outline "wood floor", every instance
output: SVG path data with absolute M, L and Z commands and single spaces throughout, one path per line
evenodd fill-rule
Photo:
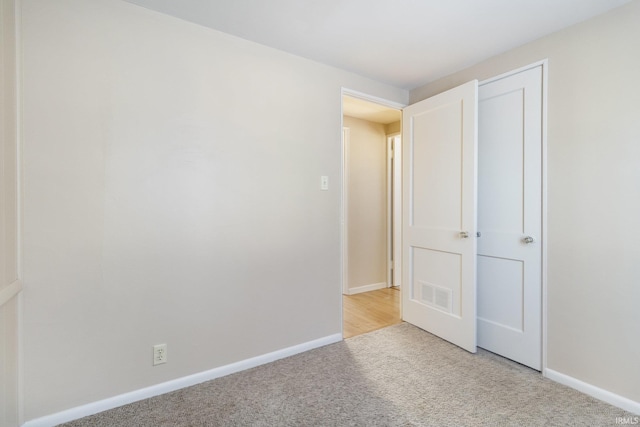
M 400 290 L 393 288 L 386 288 L 378 290 L 352 295 L 343 295 L 343 338 L 348 338 L 369 332 L 388 326 L 401 323 L 400 312 Z

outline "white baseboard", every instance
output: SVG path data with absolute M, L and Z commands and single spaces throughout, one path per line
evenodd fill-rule
M 378 283 L 351 288 L 348 291 L 348 295 L 352 295 L 360 293 L 372 291 L 382 289 L 388 287 L 387 283 L 383 282 L 379 283 Z
M 81 406 L 29 421 L 23 424 L 23 427 L 49 427 L 81 418 L 141 400 L 160 395 L 248 369 L 313 349 L 338 342 L 342 340 L 342 334 L 335 334 L 329 336 L 290 347 L 199 373 L 166 382 Z
M 632 413 L 636 414 L 640 414 L 640 403 L 584 382 L 569 376 L 547 368 L 544 372 L 545 377 L 595 398 Z

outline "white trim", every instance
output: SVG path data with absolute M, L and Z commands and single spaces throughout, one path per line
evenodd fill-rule
M 163 394 L 235 373 L 320 347 L 342 341 L 342 334 L 335 334 L 318 339 L 234 363 L 152 386 L 91 403 L 26 422 L 22 427 L 48 427 L 71 421 L 131 403 Z
M 386 135 L 386 185 L 386 261 L 387 288 L 394 285 L 393 276 L 393 221 L 393 178 L 391 171 L 393 170 L 393 156 L 394 136 Z
M 635 414 L 640 414 L 640 403 L 608 391 L 593 385 L 584 382 L 572 377 L 547 368 L 544 371 L 544 376 L 549 379 L 574 389 L 595 398 Z
M 342 178 L 342 196 L 341 223 L 342 247 L 341 245 L 342 255 L 342 294 L 348 294 L 348 218 L 348 206 L 347 202 L 348 198 L 348 175 L 347 171 L 348 159 L 348 153 L 347 148 L 350 137 L 350 128 L 342 126 L 342 141 L 341 145 L 342 149 L 341 156 L 342 166 L 341 170 Z
M 547 197 L 548 193 L 547 164 L 547 124 L 548 74 L 548 59 L 538 62 L 542 67 L 542 169 L 542 272 L 542 368 L 544 373 L 547 368 L 548 328 L 547 314 L 548 312 L 548 226 L 548 206 Z
M 16 270 L 18 279 L 23 278 L 23 233 L 24 167 L 23 161 L 24 129 L 23 118 L 24 114 L 23 107 L 23 58 L 22 27 L 22 0 L 15 0 L 15 24 L 16 56 L 15 66 L 16 90 L 15 96 L 16 108 L 16 176 L 16 218 L 17 224 L 16 249 L 17 253 L 16 262 Z M 24 305 L 23 301 L 24 295 L 20 292 L 17 303 L 17 346 L 18 368 L 17 377 L 18 421 L 21 426 L 24 421 L 24 367 L 22 362 L 24 358 L 23 341 L 23 321 Z
M 352 295 L 381 289 L 388 288 L 387 283 L 383 282 L 372 284 L 360 286 L 354 288 L 348 289 L 346 293 L 348 295 Z
M 391 158 L 387 160 L 387 241 L 387 259 L 391 261 L 388 272 L 392 269 L 393 273 L 388 275 L 388 287 L 401 287 L 402 251 L 402 174 L 402 146 L 401 142 L 402 136 L 402 132 L 395 132 L 387 135 L 387 150 Z M 389 173 L 393 169 L 393 176 Z
M 499 80 L 506 78 L 511 76 L 537 67 L 542 66 L 544 71 L 546 68 L 548 63 L 548 59 L 544 59 L 519 68 L 501 74 L 484 80 L 479 82 L 478 85 L 481 86 Z M 546 75 L 543 76 L 546 77 Z
M 392 225 L 393 229 L 394 246 L 393 265 L 394 276 L 392 282 L 393 286 L 402 287 L 402 196 L 403 192 L 402 185 L 402 158 L 403 154 L 402 147 L 402 133 L 400 132 L 393 136 L 394 140 L 394 192 L 395 198 L 393 208 L 394 214 L 393 216 L 394 220 Z
M 4 288 L 0 289 L 0 307 L 12 299 L 19 294 L 22 290 L 23 286 L 20 280 L 17 280 L 12 283 Z
M 346 88 L 342 87 L 342 95 L 344 95 L 370 102 L 385 106 L 394 109 L 401 110 L 406 107 L 406 105 L 367 94 Z

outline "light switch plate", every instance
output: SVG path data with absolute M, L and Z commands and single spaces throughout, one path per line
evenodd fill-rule
M 321 190 L 328 190 L 329 184 L 329 180 L 328 176 L 321 176 Z

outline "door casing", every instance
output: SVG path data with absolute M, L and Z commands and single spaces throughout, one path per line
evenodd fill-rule
M 387 166 L 388 175 L 387 178 L 387 194 L 389 197 L 387 204 L 387 213 L 388 217 L 387 226 L 388 236 L 387 253 L 387 257 L 390 262 L 388 281 L 389 286 L 401 287 L 401 283 L 402 223 L 402 149 L 401 132 L 391 134 L 387 135 L 387 149 L 388 153 Z

